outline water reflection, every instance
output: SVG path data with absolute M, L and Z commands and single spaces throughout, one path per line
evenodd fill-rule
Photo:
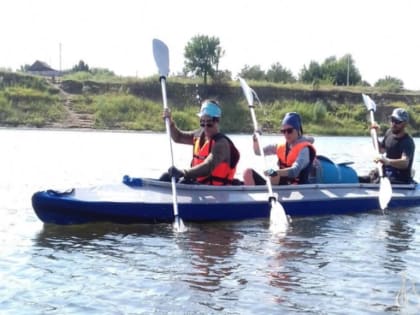
M 35 246 L 57 250 L 72 251 L 86 249 L 92 249 L 103 250 L 111 247 L 123 239 L 132 238 L 144 235 L 151 235 L 165 237 L 169 238 L 173 236 L 171 226 L 167 224 L 144 224 L 122 225 L 111 223 L 92 223 L 94 224 L 74 225 L 65 226 L 45 224 L 42 229 L 36 236 L 34 240 Z
M 267 272 L 269 280 L 269 284 L 274 287 L 279 288 L 285 291 L 291 291 L 302 286 L 301 281 L 308 281 L 308 279 L 304 279 L 304 271 L 308 268 L 308 264 L 319 269 L 327 266 L 330 262 L 330 258 L 325 254 L 327 243 L 324 236 L 329 234 L 329 223 L 332 217 L 326 215 L 325 217 L 307 218 L 298 218 L 294 220 L 288 233 L 286 238 L 272 238 L 268 245 L 268 249 L 271 253 L 271 258 L 267 266 Z M 280 296 L 277 301 L 280 303 L 284 301 Z
M 386 236 L 385 240 L 386 240 L 385 246 L 386 252 L 386 259 L 384 259 L 384 266 L 385 268 L 395 272 L 400 272 L 406 270 L 406 264 L 403 253 L 410 250 L 410 245 L 414 238 L 415 230 L 412 226 L 412 222 L 408 222 L 408 220 L 404 217 L 404 213 L 397 211 L 388 215 L 387 218 L 389 221 L 389 227 L 385 230 Z
M 359 226 L 354 222 L 359 222 L 361 218 L 357 215 L 353 216 L 326 216 L 307 218 L 297 218 L 293 221 L 291 229 L 285 239 L 273 239 L 268 244 L 268 248 L 271 258 L 267 261 L 266 273 L 269 285 L 275 289 L 281 289 L 272 296 L 273 302 L 284 307 L 291 313 L 325 313 L 325 308 L 319 305 L 318 296 L 329 297 L 336 296 L 342 282 L 353 269 L 352 258 L 359 255 L 358 245 L 351 237 Z
M 416 268 L 410 268 L 410 264 L 414 263 L 409 259 L 416 247 L 416 231 L 415 227 L 417 222 L 413 220 L 413 215 L 409 212 L 414 212 L 419 209 L 412 209 L 397 211 L 390 213 L 384 218 L 384 223 L 387 223 L 384 233 L 385 249 L 385 256 L 383 260 L 383 267 L 388 270 L 399 275 L 394 282 L 400 282 L 400 288 L 395 294 L 395 299 L 393 304 L 384 306 L 385 311 L 403 312 L 409 314 L 417 314 L 420 306 L 420 298 L 416 286 L 417 272 Z
M 214 292 L 221 289 L 223 280 L 231 275 L 238 266 L 231 258 L 235 254 L 238 247 L 238 241 L 243 238 L 242 234 L 234 230 L 232 226 L 220 224 L 209 224 L 197 225 L 189 229 L 187 237 L 182 240 L 178 243 L 180 247 L 188 253 L 190 257 L 190 263 L 193 268 L 190 272 L 186 274 L 184 281 L 188 283 L 191 287 L 201 291 L 210 292 Z

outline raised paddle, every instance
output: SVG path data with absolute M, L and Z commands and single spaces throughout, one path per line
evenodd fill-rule
M 153 39 L 153 53 L 156 65 L 157 65 L 160 77 L 159 79 L 161 84 L 163 102 L 163 106 L 164 110 L 167 110 L 166 80 L 169 73 L 169 51 L 167 45 L 159 39 Z M 172 190 L 173 208 L 174 218 L 174 222 L 173 226 L 176 231 L 181 232 L 185 230 L 185 227 L 181 218 L 178 211 L 177 195 L 176 184 L 176 180 L 174 176 L 171 177 Z M 170 151 L 171 159 L 172 166 L 174 166 L 174 161 L 172 145 L 170 128 L 170 124 L 169 117 L 165 119 L 166 132 L 169 142 Z
M 288 225 L 288 220 L 284 208 L 274 195 L 270 178 L 267 176 L 265 176 L 269 195 L 270 211 L 270 230 L 276 233 L 278 232 L 285 233 L 287 229 Z M 261 143 L 260 138 L 259 130 L 254 108 L 254 95 L 260 104 L 260 102 L 256 92 L 249 87 L 245 80 L 239 77 L 240 83 L 248 103 L 254 128 L 254 133 L 257 138 L 260 154 L 262 158 L 264 165 L 265 163 L 265 158 L 263 148 Z
M 389 180 L 383 173 L 382 164 L 378 163 L 377 164 L 378 173 L 380 178 L 379 199 L 379 204 L 381 209 L 384 210 L 387 206 L 392 196 L 392 188 L 391 184 Z M 370 114 L 371 125 L 373 125 L 375 121 L 374 118 L 374 113 L 376 110 L 376 104 L 368 95 L 362 94 L 363 100 Z M 375 128 L 371 128 L 371 135 L 373 144 L 376 154 L 380 155 L 377 133 Z

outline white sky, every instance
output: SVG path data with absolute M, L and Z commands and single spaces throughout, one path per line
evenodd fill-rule
M 158 38 L 166 42 L 170 51 L 171 73 L 182 71 L 184 61 L 183 52 L 188 41 L 197 34 L 219 37 L 225 53 L 218 68 L 230 70 L 235 75 L 246 65 L 259 65 L 266 71 L 272 63 L 277 62 L 297 75 L 303 66 L 312 60 L 322 63 L 327 57 L 334 56 L 340 58 L 348 53 L 352 55 L 363 79 L 372 84 L 387 75 L 402 79 L 407 89 L 420 90 L 420 36 L 420 0 L 302 0 L 139 0 L 1 0 L 0 5 L 0 68 L 19 69 L 21 65 L 31 64 L 36 60 L 44 61 L 54 68 L 60 69 L 60 42 L 62 70 L 70 68 L 82 60 L 92 67 L 108 68 L 119 75 L 144 77 L 157 73 L 152 53 L 152 38 Z

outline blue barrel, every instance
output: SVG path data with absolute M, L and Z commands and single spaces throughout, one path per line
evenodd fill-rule
M 348 166 L 349 163 L 339 163 L 338 165 L 340 170 L 341 178 L 341 183 L 358 183 L 359 181 L 358 176 L 356 172 L 352 167 Z
M 348 163 L 341 163 L 337 164 L 332 161 L 328 158 L 324 156 L 318 155 L 315 160 L 313 170 L 310 176 L 310 182 L 313 183 L 358 183 L 358 178 L 357 174 L 354 169 L 349 166 L 352 162 Z

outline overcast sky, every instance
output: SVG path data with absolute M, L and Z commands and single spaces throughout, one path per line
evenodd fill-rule
M 170 51 L 171 73 L 181 72 L 184 61 L 183 53 L 185 45 L 195 35 L 218 36 L 225 53 L 218 68 L 230 70 L 235 75 L 246 65 L 260 65 L 265 71 L 274 63 L 278 62 L 297 76 L 300 70 L 312 60 L 322 63 L 327 57 L 334 56 L 340 58 L 348 53 L 352 54 L 356 66 L 360 71 L 363 79 L 373 84 L 379 79 L 388 75 L 402 79 L 407 89 L 420 90 L 420 42 L 418 33 L 420 29 L 420 1 L 414 0 L 254 0 L 207 0 L 32 0 L 1 0 L 0 5 L 0 68 L 19 69 L 21 65 L 31 64 L 36 60 L 44 61 L 54 68 L 66 69 L 70 68 L 82 60 L 92 67 L 108 68 L 119 75 L 144 77 L 157 73 L 152 54 L 152 38 L 158 38 L 167 43 Z

